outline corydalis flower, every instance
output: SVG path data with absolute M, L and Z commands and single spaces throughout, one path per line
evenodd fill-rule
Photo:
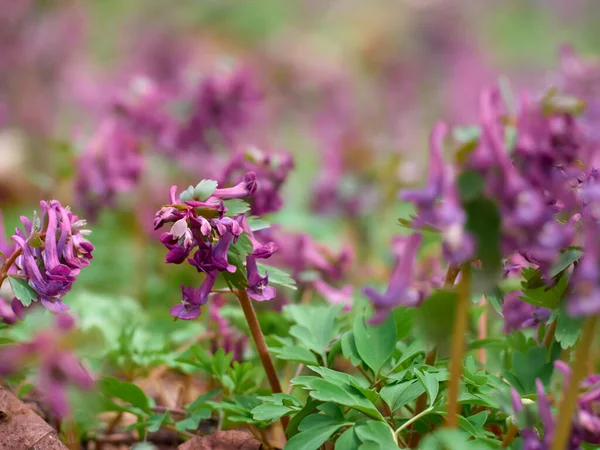
M 417 305 L 420 299 L 420 295 L 416 289 L 412 287 L 414 267 L 416 263 L 416 258 L 418 250 L 422 240 L 422 236 L 418 233 L 415 233 L 406 238 L 407 239 L 403 254 L 397 256 L 396 266 L 390 278 L 388 287 L 383 295 L 371 287 L 366 287 L 364 290 L 365 295 L 369 298 L 373 305 L 375 310 L 375 314 L 371 320 L 372 323 L 379 323 L 385 320 L 392 309 L 399 306 L 405 306 L 412 307 Z
M 268 286 L 268 273 L 263 277 L 259 274 L 255 258 L 268 258 L 277 249 L 274 244 L 261 245 L 256 240 L 246 221 L 243 213 L 233 217 L 224 216 L 227 211 L 225 201 L 235 199 L 246 198 L 254 194 L 257 188 L 256 175 L 252 172 L 248 172 L 240 183 L 230 188 L 217 188 L 217 183 L 210 180 L 203 180 L 195 187 L 191 186 L 180 195 L 179 201 L 175 198 L 177 186 L 172 187 L 170 193 L 170 204 L 163 207 L 156 214 L 154 222 L 155 230 L 170 223 L 170 231 L 163 233 L 160 239 L 168 250 L 165 262 L 179 264 L 186 260 L 201 273 L 205 273 L 207 277 L 200 289 L 182 287 L 183 302 L 171 309 L 171 314 L 185 320 L 194 319 L 200 315 L 200 306 L 205 303 L 220 272 L 236 273 L 237 267 L 229 262 L 228 255 L 231 246 L 235 244 L 241 235 L 246 232 L 253 246 L 253 253 L 247 257 L 248 294 L 256 300 L 271 300 L 275 295 L 275 290 Z
M 247 290 L 248 295 L 253 299 L 259 301 L 267 301 L 273 299 L 276 295 L 276 290 L 272 286 L 268 286 L 268 272 L 265 272 L 265 276 L 263 278 L 259 273 L 256 261 L 256 257 L 252 255 L 248 255 L 246 260 L 247 262 L 247 277 L 249 286 Z
M 122 121 L 112 117 L 102 122 L 97 131 L 79 159 L 76 184 L 77 202 L 91 219 L 95 218 L 101 208 L 112 205 L 117 194 L 131 190 L 138 182 L 144 163 L 140 150 L 141 141 L 138 135 Z
M 577 403 L 577 410 L 572 420 L 571 434 L 567 443 L 567 450 L 580 450 L 583 443 L 595 445 L 600 444 L 600 415 L 598 411 L 600 404 L 600 374 L 593 374 L 585 379 L 581 384 L 584 391 L 579 397 Z M 521 429 L 524 442 L 523 450 L 547 450 L 551 448 L 556 422 L 552 413 L 550 401 L 545 391 L 541 381 L 537 378 L 536 383 L 538 410 L 542 424 L 543 436 L 539 437 L 534 427 Z M 566 391 L 571 373 L 571 369 L 562 361 L 556 361 L 555 366 L 564 376 L 563 390 Z M 518 414 L 523 408 L 522 402 L 517 392 L 513 388 L 511 392 L 514 413 Z
M 191 320 L 197 318 L 201 313 L 200 307 L 206 303 L 216 280 L 218 272 L 215 271 L 207 275 L 200 288 L 196 289 L 196 288 L 181 286 L 182 294 L 182 303 L 171 308 L 170 313 L 173 316 L 183 320 Z
M 30 341 L 7 347 L 0 352 L 0 374 L 6 376 L 23 369 L 26 364 L 35 363 L 38 373 L 36 385 L 50 406 L 54 414 L 61 418 L 68 416 L 69 412 L 69 406 L 67 396 L 67 388 L 71 385 L 84 389 L 91 389 L 93 385 L 93 380 L 77 358 L 70 350 L 66 339 L 67 333 L 73 329 L 74 323 L 73 319 L 64 313 L 56 315 L 56 327 L 51 330 L 40 332 Z
M 228 72 L 222 72 L 201 81 L 196 89 L 191 107 L 191 111 L 185 122 L 177 133 L 175 148 L 187 150 L 195 149 L 210 152 L 215 144 L 225 143 L 232 146 L 235 139 L 252 121 L 260 95 L 250 72 L 246 69 L 241 68 Z
M 400 193 L 400 199 L 411 202 L 416 206 L 417 215 L 412 224 L 416 228 L 427 226 L 437 229 L 442 235 L 444 256 L 451 264 L 460 264 L 466 262 L 475 254 L 475 243 L 471 235 L 465 231 L 466 215 L 460 203 L 451 168 L 445 165 L 442 156 L 443 141 L 447 133 L 447 126 L 443 123 L 437 123 L 432 131 L 430 139 L 430 152 L 429 171 L 426 186 L 420 190 L 405 190 Z
M 57 200 L 53 200 L 48 203 L 44 201 L 40 202 L 42 210 L 41 218 L 34 217 L 33 222 L 25 217 L 20 217 L 26 231 L 18 229 L 12 239 L 21 251 L 21 255 L 16 259 L 17 275 L 24 277 L 28 282 L 30 287 L 37 293 L 39 302 L 48 309 L 56 312 L 69 309 L 62 301 L 62 297 L 69 292 L 81 269 L 89 265 L 92 258 L 93 245 L 85 237 L 90 231 L 83 229 L 86 224 L 85 220 L 81 220 L 68 209 L 63 207 Z
M 251 171 L 256 174 L 257 183 L 254 188 L 250 202 L 251 213 L 258 216 L 278 211 L 283 205 L 283 200 L 280 191 L 294 165 L 292 157 L 289 153 L 281 152 L 267 152 L 254 147 L 245 151 L 234 154 L 224 169 L 221 180 L 226 183 L 230 182 L 240 173 Z

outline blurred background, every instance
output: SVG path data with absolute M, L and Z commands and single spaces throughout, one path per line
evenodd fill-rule
M 445 1 L 441 0 L 237 0 L 169 1 L 149 0 L 4 0 L 0 14 L 0 204 L 9 237 L 23 214 L 30 216 L 40 199 L 57 198 L 89 221 L 96 252 L 91 266 L 83 271 L 69 303 L 74 309 L 95 309 L 109 316 L 115 302 L 121 305 L 113 320 L 122 320 L 128 304 L 135 317 L 139 305 L 162 312 L 149 319 L 173 326 L 166 309 L 180 300 L 179 283 L 194 284 L 197 274 L 189 267 L 165 266 L 164 251 L 151 227 L 154 213 L 168 201 L 169 186 L 178 183 L 180 190 L 207 177 L 232 185 L 241 179 L 235 157 L 249 150 L 255 164 L 265 169 L 266 184 L 273 192 L 265 207 L 254 206 L 285 233 L 279 239 L 283 246 L 306 234 L 335 253 L 349 247 L 354 256 L 349 278 L 356 287 L 368 279 L 387 280 L 386 271 L 391 262 L 390 237 L 403 232 L 397 221 L 411 212 L 396 199 L 399 188 L 420 183 L 427 171 L 428 133 L 437 119 L 456 125 L 476 124 L 479 89 L 498 82 L 517 92 L 524 88 L 536 94 L 553 85 L 559 72 L 559 47 L 570 43 L 578 54 L 594 57 L 600 50 L 600 11 L 596 0 Z M 289 254 L 282 266 L 293 266 Z

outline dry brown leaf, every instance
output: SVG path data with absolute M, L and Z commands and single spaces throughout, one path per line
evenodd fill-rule
M 261 450 L 261 443 L 257 440 L 248 432 L 237 430 L 228 430 L 226 431 L 220 431 L 208 436 L 201 437 L 197 437 L 180 445 L 177 450 Z
M 28 406 L 23 403 L 10 391 L 0 386 L 0 450 L 69 450 L 58 438 L 55 430 L 40 417 Z

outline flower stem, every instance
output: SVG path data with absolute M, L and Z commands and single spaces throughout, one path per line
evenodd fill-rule
M 273 393 L 282 393 L 280 382 L 269 352 L 253 306 L 247 294 L 243 289 L 235 292 L 238 298 L 248 324 L 263 366 L 265 370 L 271 389 Z M 282 416 L 281 421 L 285 431 L 289 423 L 289 418 L 286 416 Z
M 562 450 L 565 448 L 570 435 L 572 423 L 572 418 L 575 411 L 581 382 L 585 376 L 587 363 L 589 358 L 591 344 L 594 337 L 594 331 L 597 321 L 598 316 L 592 316 L 585 319 L 581 339 L 575 353 L 575 360 L 571 368 L 572 372 L 569 381 L 567 389 L 562 399 L 559 409 L 559 415 L 556 424 L 556 428 L 551 448 L 551 450 Z
M 502 442 L 501 448 L 506 448 L 513 442 L 517 435 L 519 430 L 517 426 L 513 424 L 514 425 L 511 425 L 503 439 Z
M 416 415 L 411 418 L 401 426 L 395 431 L 395 435 L 398 436 L 402 430 L 403 430 L 422 417 L 432 412 L 434 407 L 430 407 Z
M 462 362 L 468 318 L 468 310 L 470 299 L 471 266 L 467 263 L 462 267 L 462 277 L 458 285 L 458 294 L 457 305 L 451 344 L 450 365 L 450 377 L 448 389 L 447 427 L 453 428 L 457 428 L 458 398 L 462 368 Z
M 4 281 L 7 277 L 8 275 L 8 271 L 13 264 L 14 264 L 16 260 L 20 255 L 22 251 L 22 249 L 21 248 L 17 248 L 9 258 L 4 261 L 4 262 L 0 268 L 0 287 Z
M 548 328 L 543 341 L 543 345 L 545 346 L 547 350 L 550 350 L 554 341 L 556 329 L 557 327 L 557 319 L 555 319 Z
M 453 286 L 460 271 L 460 267 L 455 265 L 450 265 L 447 270 L 444 280 L 444 287 L 447 288 Z M 435 366 L 438 351 L 438 347 L 434 346 L 426 355 L 424 363 L 430 366 Z M 420 414 L 425 409 L 427 402 L 427 394 L 425 393 L 418 397 L 415 407 L 415 415 Z M 412 433 L 409 439 L 409 445 L 411 448 L 416 447 L 419 443 L 421 435 L 417 433 Z

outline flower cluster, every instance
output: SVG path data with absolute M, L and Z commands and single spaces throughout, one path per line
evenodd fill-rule
M 283 200 L 280 191 L 294 165 L 292 157 L 288 152 L 266 152 L 254 147 L 244 152 L 238 152 L 233 155 L 224 169 L 220 182 L 224 184 L 231 183 L 239 174 L 251 171 L 256 174 L 259 187 L 250 201 L 252 215 L 260 216 L 278 211 L 283 205 Z
M 143 167 L 143 158 L 140 152 L 141 143 L 137 135 L 123 123 L 113 118 L 109 118 L 102 123 L 78 161 L 78 176 L 76 180 L 76 186 L 77 202 L 85 211 L 90 220 L 94 220 L 99 210 L 104 207 L 114 204 L 115 197 L 118 193 L 128 191 L 136 185 Z
M 24 278 L 36 294 L 42 305 L 53 312 L 65 311 L 69 307 L 62 302 L 62 298 L 71 288 L 82 268 L 88 266 L 92 257 L 93 246 L 85 237 L 90 231 L 85 229 L 86 221 L 80 219 L 56 200 L 48 202 L 41 201 L 41 217 L 34 216 L 32 221 L 25 217 L 20 217 L 25 230 L 18 229 L 12 238 L 21 254 L 15 259 L 16 272 L 15 276 Z
M 74 319 L 66 313 L 61 313 L 56 316 L 56 328 L 38 333 L 32 340 L 3 348 L 0 352 L 0 375 L 7 376 L 22 370 L 27 365 L 34 362 L 38 373 L 36 386 L 45 398 L 54 414 L 61 418 L 68 416 L 69 412 L 69 406 L 67 396 L 67 388 L 72 385 L 85 389 L 91 389 L 94 383 L 90 375 L 83 367 L 75 355 L 70 351 L 67 336 L 74 326 Z
M 127 89 L 117 92 L 111 100 L 95 133 L 78 160 L 76 191 L 80 206 L 85 208 L 89 218 L 93 219 L 101 207 L 112 206 L 116 194 L 131 190 L 138 184 L 144 164 L 141 148 L 146 145 L 150 150 L 175 161 L 188 171 L 190 167 L 206 167 L 206 158 L 213 158 L 212 149 L 216 146 L 225 144 L 229 148 L 234 148 L 237 142 L 236 137 L 252 120 L 255 105 L 260 97 L 249 72 L 243 67 L 224 74 L 220 73 L 189 85 L 175 89 L 147 76 L 134 76 Z M 269 209 L 271 204 L 282 204 L 276 193 L 287 174 L 286 162 L 274 170 L 272 161 L 262 161 L 253 168 L 259 175 L 264 191 L 259 198 L 265 203 L 264 209 Z M 185 105 L 189 90 L 195 90 L 194 101 L 184 118 L 173 112 Z M 228 173 L 243 169 L 234 157 L 234 162 Z M 198 164 L 199 158 L 203 158 L 202 164 Z
M 303 233 L 297 234 L 277 232 L 272 234 L 280 249 L 280 256 L 283 264 L 291 269 L 292 277 L 298 282 L 301 287 L 312 288 L 328 302 L 334 304 L 344 304 L 346 310 L 350 310 L 352 306 L 353 286 L 349 284 L 339 286 L 347 275 L 355 257 L 351 247 L 346 245 L 337 253 L 326 245 L 314 240 L 308 235 Z
M 252 250 L 246 255 L 247 294 L 252 298 L 259 301 L 269 300 L 275 297 L 275 289 L 268 285 L 268 273 L 263 276 L 259 272 L 256 260 L 268 258 L 276 251 L 275 243 L 260 244 L 254 237 L 245 219 L 244 211 L 236 213 L 233 217 L 227 216 L 227 201 L 251 197 L 257 190 L 256 176 L 255 172 L 248 172 L 240 183 L 230 188 L 217 188 L 217 183 L 210 180 L 203 180 L 195 188 L 191 186 L 180 195 L 180 202 L 175 198 L 176 186 L 171 189 L 169 205 L 162 208 L 157 212 L 153 228 L 158 229 L 167 224 L 172 224 L 169 232 L 162 233 L 160 240 L 167 249 L 166 263 L 180 264 L 186 261 L 206 276 L 200 288 L 182 287 L 182 304 L 171 308 L 171 315 L 186 320 L 197 318 L 201 312 L 200 307 L 206 302 L 220 272 L 235 273 L 239 268 L 229 262 L 228 255 L 231 245 L 236 243 L 243 233 L 252 245 Z
M 257 102 L 262 98 L 249 69 L 241 68 L 225 72 L 223 71 L 201 81 L 196 88 L 189 114 L 178 129 L 174 142 L 174 148 L 184 151 L 211 151 L 215 145 L 224 144 L 233 147 L 237 134 L 251 123 Z
M 594 374 L 587 377 L 581 384 L 583 392 L 579 397 L 577 403 L 577 410 L 573 420 L 571 433 L 567 448 L 569 450 L 581 450 L 583 442 L 594 445 L 600 445 L 600 419 L 598 415 L 598 408 L 600 404 L 600 374 Z M 524 440 L 523 450 L 547 450 L 551 448 L 556 422 L 552 412 L 550 400 L 544 389 L 543 383 L 537 378 L 536 383 L 538 409 L 542 424 L 543 435 L 539 436 L 537 430 L 533 427 L 526 427 L 521 430 L 521 434 Z M 568 385 L 571 371 L 567 364 L 561 361 L 556 361 L 555 366 L 564 376 L 564 391 Z M 523 402 L 514 388 L 511 391 L 514 412 L 517 414 L 523 410 Z
M 600 304 L 597 300 L 599 257 L 593 237 L 597 232 L 599 190 L 597 180 L 597 171 L 592 165 L 597 147 L 580 124 L 578 103 L 555 92 L 535 100 L 524 94 L 520 96 L 517 113 L 510 113 L 503 104 L 500 89 L 488 89 L 481 92 L 479 136 L 471 148 L 460 148 L 455 167 L 444 162 L 442 152 L 447 126 L 438 122 L 431 135 L 429 171 L 426 185 L 422 190 L 402 191 L 399 197 L 414 204 L 417 212 L 410 225 L 416 229 L 428 228 L 440 232 L 446 263 L 457 266 L 478 257 L 477 237 L 467 230 L 467 215 L 463 199 L 481 195 L 497 207 L 500 224 L 500 258 L 509 258 L 518 255 L 549 279 L 550 270 L 562 252 L 575 242 L 577 226 L 583 222 L 585 255 L 572 277 L 578 282 L 568 305 L 571 314 L 584 315 L 600 312 Z M 518 292 L 508 295 L 505 309 L 508 330 L 534 325 L 548 318 L 548 311 L 521 304 Z M 415 305 L 413 296 L 396 295 L 384 303 L 392 305 Z M 404 287 L 415 284 L 403 270 L 391 276 L 394 282 L 399 275 Z M 464 179 L 478 181 L 466 189 L 480 189 L 481 193 L 465 191 Z M 369 289 L 369 296 L 376 306 L 384 301 Z M 413 260 L 415 248 L 409 247 L 412 251 L 406 257 Z

